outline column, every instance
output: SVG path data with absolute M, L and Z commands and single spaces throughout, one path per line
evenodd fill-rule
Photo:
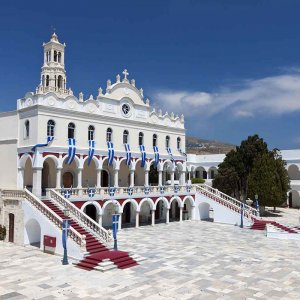
M 79 189 L 78 194 L 80 196 L 82 196 L 82 168 L 78 168 L 77 181 L 77 188 Z
M 145 171 L 145 186 L 149 186 L 149 171 Z
M 118 187 L 118 175 L 119 169 L 115 169 L 114 172 L 114 187 Z
M 182 222 L 183 216 L 183 207 L 180 207 L 180 215 L 179 222 Z
M 121 230 L 122 226 L 122 213 L 119 213 L 119 219 L 118 226 L 118 230 Z
M 162 186 L 162 171 L 157 172 L 160 174 L 158 174 L 159 176 L 159 180 L 158 178 L 159 183 L 158 181 L 159 186 Z
M 19 189 L 23 189 L 24 185 L 24 169 L 18 169 L 18 179 L 17 186 Z
M 61 172 L 62 168 L 57 168 L 56 171 L 56 188 L 59 189 L 61 188 Z
M 196 219 L 194 218 L 195 208 L 193 205 L 191 208 L 191 220 L 192 220 Z
M 101 188 L 101 181 L 102 169 L 97 169 L 97 177 L 96 184 L 97 188 Z
M 154 226 L 155 224 L 155 210 L 151 210 L 151 226 Z
M 174 171 L 171 171 L 171 186 L 174 186 Z
M 135 171 L 134 170 L 130 170 L 130 187 L 134 187 L 135 182 L 134 181 L 134 175 Z
M 139 226 L 139 211 L 136 211 L 136 226 L 134 227 L 138 228 Z
M 166 211 L 166 224 L 169 224 L 169 215 L 170 209 L 167 208 Z
M 102 214 L 99 214 L 98 216 L 98 220 L 99 226 L 103 227 L 102 226 Z
M 180 185 L 185 185 L 186 181 L 186 172 L 182 171 L 180 174 L 181 182 L 180 180 Z
M 33 168 L 33 184 L 32 193 L 38 197 L 41 197 L 42 189 L 41 191 L 42 177 L 42 168 Z

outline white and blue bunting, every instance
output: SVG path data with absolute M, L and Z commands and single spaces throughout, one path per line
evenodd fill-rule
M 160 158 L 158 147 L 157 146 L 153 146 L 154 153 L 155 165 L 157 166 L 159 162 L 159 156 Z
M 89 140 L 88 143 L 89 143 L 88 158 L 88 166 L 89 166 L 93 158 L 95 149 L 95 141 L 93 140 Z
M 34 153 L 36 149 L 40 147 L 45 147 L 49 145 L 54 139 L 54 136 L 48 136 L 47 139 L 47 143 L 41 144 L 37 144 L 31 148 L 31 149 Z
M 71 165 L 74 160 L 76 152 L 76 140 L 73 138 L 69 138 L 68 141 L 68 156 L 66 162 L 66 164 Z
M 124 144 L 125 149 L 126 153 L 126 165 L 129 166 L 130 166 L 131 162 L 131 153 L 129 144 L 125 143 L 127 144 Z
M 114 154 L 114 146 L 112 142 L 107 142 L 108 150 L 108 165 L 112 165 L 113 164 Z
M 144 145 L 140 145 L 139 147 L 141 152 L 141 167 L 143 168 L 145 166 L 146 158 L 146 154 L 145 147 Z

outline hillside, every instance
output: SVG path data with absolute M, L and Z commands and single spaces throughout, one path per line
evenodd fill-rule
M 235 145 L 222 142 L 218 141 L 212 141 L 194 137 L 188 137 L 187 135 L 186 140 L 186 150 L 188 154 L 213 154 L 228 153 L 230 150 L 235 149 Z

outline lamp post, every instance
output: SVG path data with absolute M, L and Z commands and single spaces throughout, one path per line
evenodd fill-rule
M 118 250 L 117 243 L 117 236 L 118 226 L 120 215 L 119 213 L 118 215 L 118 208 L 117 201 L 115 200 L 113 200 L 113 203 L 115 208 L 115 212 L 112 216 L 112 226 L 114 242 L 114 250 Z
M 243 228 L 243 222 L 244 208 L 243 198 L 241 197 L 240 196 L 241 202 L 241 217 L 240 228 Z
M 259 215 L 259 205 L 258 198 L 258 194 L 255 194 L 255 199 L 256 203 L 255 201 L 256 205 L 256 208 L 258 212 Z
M 69 263 L 68 264 L 67 247 L 67 242 L 68 232 L 70 225 L 70 219 L 68 218 L 69 216 L 69 211 L 66 207 L 66 209 L 64 209 L 64 214 L 65 218 L 63 219 L 62 236 L 62 242 L 64 250 L 64 252 L 62 264 L 64 265 L 68 265 Z

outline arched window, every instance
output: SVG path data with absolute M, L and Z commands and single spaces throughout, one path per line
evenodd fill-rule
M 68 138 L 74 138 L 75 136 L 75 124 L 73 123 L 69 123 L 68 128 Z
M 156 146 L 157 146 L 157 135 L 155 134 L 153 134 L 153 147 Z
M 123 135 L 123 144 L 127 144 L 128 142 L 129 132 L 126 130 L 124 130 Z
M 110 128 L 108 128 L 106 134 L 106 138 L 107 142 L 111 142 L 112 140 L 112 129 Z
M 53 120 L 49 120 L 47 123 L 47 136 L 49 136 L 53 137 L 54 135 L 55 122 Z
M 30 130 L 30 124 L 29 120 L 26 120 L 25 123 L 25 138 L 29 138 Z
M 49 82 L 50 78 L 49 80 L 49 75 L 47 75 L 46 78 L 46 86 L 49 86 Z
M 181 139 L 179 136 L 177 139 L 177 149 L 180 150 L 181 148 Z
M 143 145 L 144 141 L 144 135 L 141 131 L 139 134 L 139 145 Z
M 54 61 L 57 62 L 57 51 L 54 51 Z
M 59 89 L 61 89 L 63 84 L 63 79 L 61 75 L 59 75 L 58 78 L 57 85 Z
M 58 52 L 58 62 L 61 63 L 61 52 Z
M 170 137 L 168 136 L 166 136 L 166 148 L 169 148 L 170 146 Z
M 94 140 L 94 134 L 95 130 L 94 126 L 90 125 L 88 128 L 88 140 Z

